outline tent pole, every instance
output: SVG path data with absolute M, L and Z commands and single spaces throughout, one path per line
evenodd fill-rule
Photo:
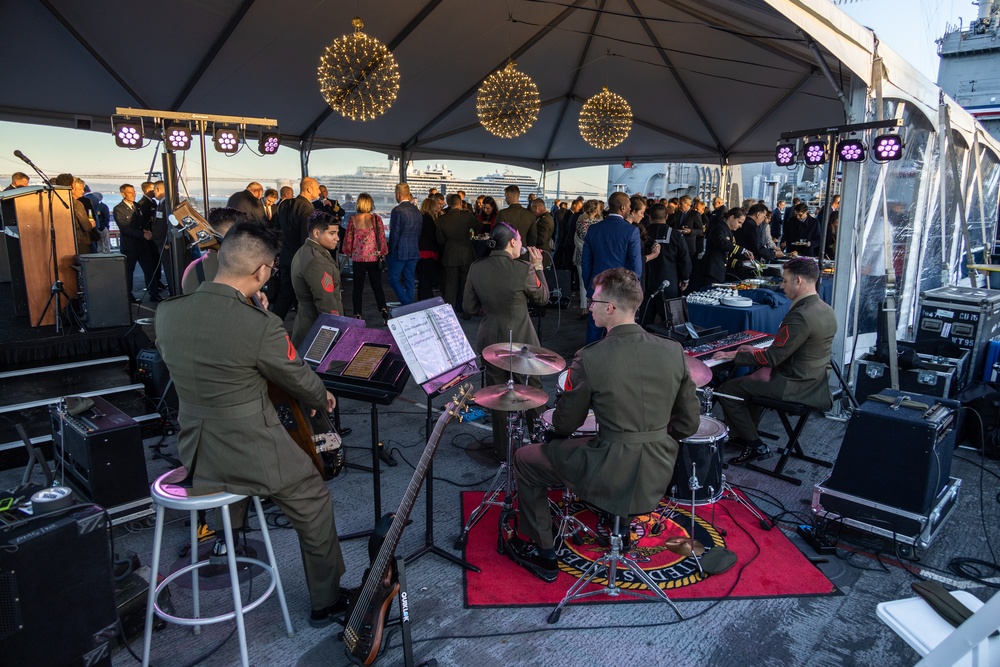
M 207 220 L 209 213 L 209 200 L 208 179 L 207 158 L 205 145 L 206 141 L 207 120 L 199 120 L 198 123 L 201 137 L 200 146 L 200 153 L 202 177 L 203 197 L 203 206 L 204 214 Z

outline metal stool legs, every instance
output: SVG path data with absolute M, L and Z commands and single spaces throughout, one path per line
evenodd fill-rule
M 644 570 L 622 553 L 622 538 L 620 528 L 620 518 L 616 516 L 613 533 L 610 537 L 611 547 L 609 551 L 589 565 L 578 580 L 573 584 L 561 601 L 548 617 L 548 623 L 553 624 L 558 622 L 563 608 L 572 601 L 603 594 L 613 596 L 625 594 L 644 599 L 656 600 L 646 594 L 619 587 L 617 580 L 617 570 L 621 566 L 628 570 L 661 601 L 668 603 L 680 619 L 684 618 L 677 607 Z M 601 589 L 584 592 L 579 592 L 603 570 L 607 577 L 607 584 Z

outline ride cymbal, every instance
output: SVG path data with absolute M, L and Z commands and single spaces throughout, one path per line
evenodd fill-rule
M 527 344 L 514 342 L 515 343 L 499 343 L 488 346 L 482 352 L 485 361 L 502 370 L 526 375 L 543 376 L 560 373 L 566 366 L 566 362 L 560 355 L 544 348 Z
M 548 395 L 543 390 L 525 385 L 514 385 L 511 389 L 504 385 L 492 385 L 476 391 L 473 400 L 479 405 L 488 409 L 507 412 L 517 412 L 531 409 L 545 405 L 548 401 Z

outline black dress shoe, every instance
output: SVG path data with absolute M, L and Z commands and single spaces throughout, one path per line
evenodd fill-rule
M 308 621 L 310 626 L 316 628 L 321 628 L 329 625 L 334 622 L 335 618 L 343 614 L 348 608 L 351 598 L 356 597 L 357 593 L 357 589 L 353 589 L 341 588 L 337 599 L 335 603 L 329 606 L 319 610 L 312 610 Z
M 766 445 L 760 445 L 758 446 L 746 446 L 738 456 L 729 459 L 728 463 L 735 465 L 744 465 L 751 462 L 759 460 L 764 460 L 770 458 L 773 454 Z
M 556 558 L 545 558 L 541 555 L 537 546 L 532 542 L 523 540 L 515 535 L 508 540 L 504 542 L 504 552 L 516 563 L 547 583 L 551 583 L 556 580 L 558 573 L 558 567 Z

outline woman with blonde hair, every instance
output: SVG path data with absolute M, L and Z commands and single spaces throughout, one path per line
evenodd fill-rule
M 353 308 L 355 317 L 362 319 L 362 301 L 365 277 L 367 275 L 371 283 L 378 307 L 384 322 L 388 320 L 388 312 L 382 284 L 382 260 L 387 254 L 387 245 L 383 221 L 378 214 L 373 213 L 374 203 L 372 197 L 366 193 L 360 193 L 356 202 L 356 213 L 349 219 L 342 247 L 343 252 L 351 257 L 353 262 Z
M 594 199 L 584 202 L 574 233 L 574 249 L 573 264 L 576 266 L 580 282 L 579 294 L 581 313 L 580 319 L 588 318 L 587 299 L 587 289 L 583 280 L 582 271 L 582 251 L 588 228 L 592 225 L 601 221 L 604 204 L 601 200 Z

